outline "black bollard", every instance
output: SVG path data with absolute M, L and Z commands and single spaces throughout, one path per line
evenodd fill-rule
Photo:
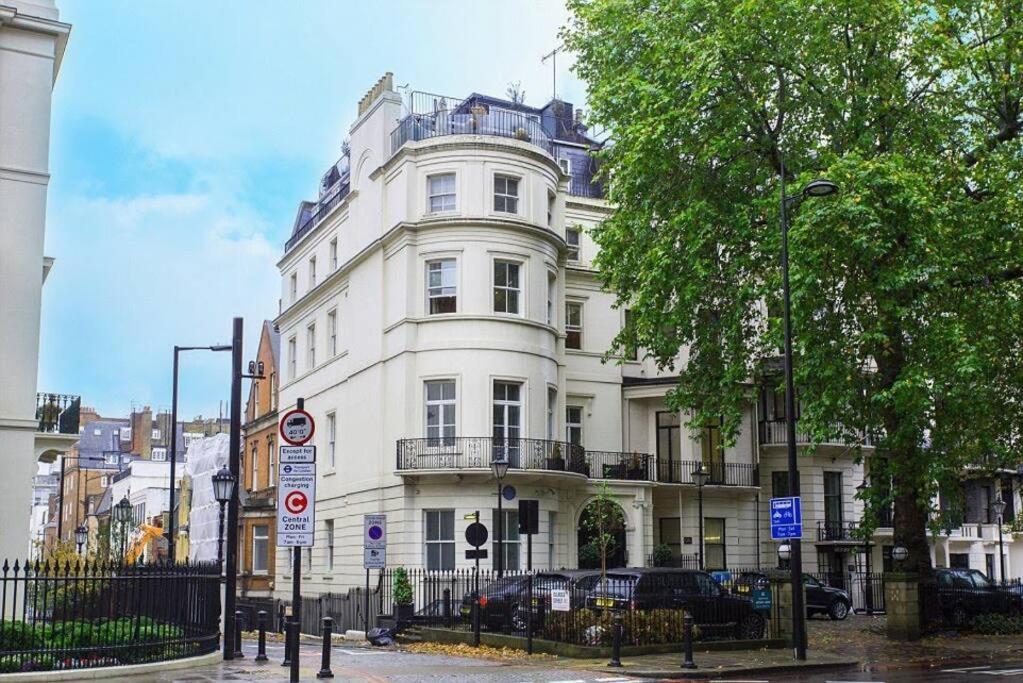
M 686 613 L 683 620 L 684 636 L 684 661 L 682 665 L 683 669 L 694 669 L 698 667 L 693 660 L 693 648 L 692 644 L 693 626 L 693 619 L 691 615 Z
M 284 657 L 281 666 L 284 667 L 290 667 L 291 663 L 292 643 L 291 645 L 292 631 L 290 626 L 291 622 L 291 617 L 286 617 L 284 624 L 284 632 L 285 640 Z
M 321 668 L 316 677 L 320 679 L 334 677 L 330 667 L 332 628 L 332 620 L 329 616 L 322 619 L 322 630 L 323 640 L 322 647 Z
M 443 590 L 443 617 L 446 624 L 450 628 L 453 624 L 451 598 L 451 591 L 448 587 Z
M 266 642 L 266 628 L 268 620 L 268 615 L 266 611 L 262 610 L 257 612 L 258 635 L 258 651 L 254 661 L 261 662 L 268 661 L 265 648 Z
M 292 649 L 292 655 L 290 659 L 290 666 L 289 679 L 290 683 L 298 683 L 299 679 L 300 649 L 300 638 L 299 634 L 300 628 L 300 623 L 293 615 L 288 625 L 288 629 L 291 635 Z
M 234 631 L 235 639 L 235 649 L 234 656 L 236 659 L 245 657 L 242 650 L 242 628 L 244 620 L 244 614 L 239 610 L 235 610 L 235 627 Z
M 622 663 L 620 658 L 622 633 L 623 629 L 622 617 L 621 612 L 614 613 L 614 626 L 611 659 L 607 666 L 610 667 L 622 667 Z

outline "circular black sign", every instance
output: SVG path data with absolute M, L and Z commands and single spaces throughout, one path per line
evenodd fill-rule
M 466 528 L 465 537 L 468 544 L 477 548 L 481 547 L 487 542 L 488 536 L 488 530 L 482 523 L 474 522 Z

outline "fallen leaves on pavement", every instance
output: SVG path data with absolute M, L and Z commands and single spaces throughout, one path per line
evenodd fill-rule
M 558 657 L 544 653 L 537 653 L 529 656 L 525 651 L 506 647 L 498 648 L 482 645 L 475 647 L 464 643 L 454 644 L 446 644 L 430 642 L 422 642 L 403 645 L 402 650 L 415 653 L 452 656 L 507 661 L 511 660 L 526 661 L 551 660 Z

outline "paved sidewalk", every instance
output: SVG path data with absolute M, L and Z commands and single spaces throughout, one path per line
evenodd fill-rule
M 779 673 L 787 671 L 838 670 L 856 666 L 860 663 L 854 658 L 826 653 L 811 653 L 806 662 L 797 662 L 790 649 L 765 649 L 753 651 L 724 651 L 706 652 L 694 651 L 694 661 L 697 669 L 682 669 L 683 653 L 648 655 L 622 658 L 623 667 L 619 668 L 607 667 L 607 660 L 581 660 L 559 659 L 551 663 L 553 667 L 593 671 L 601 670 L 609 674 L 617 673 L 621 675 L 645 678 L 717 678 L 723 675 Z

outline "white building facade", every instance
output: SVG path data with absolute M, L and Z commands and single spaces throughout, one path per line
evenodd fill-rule
M 511 465 L 504 484 L 505 569 L 526 569 L 525 543 L 515 529 L 518 500 L 539 500 L 539 534 L 533 538 L 533 568 L 577 567 L 586 537 L 580 518 L 605 481 L 624 514 L 625 529 L 614 564 L 647 566 L 657 545 L 667 545 L 675 562 L 700 555 L 700 499 L 703 507 L 703 559 L 707 569 L 776 564 L 778 543 L 771 542 L 767 512 L 771 495 L 785 495 L 784 419 L 771 392 L 752 385 L 739 439 L 726 447 L 714 425 L 694 434 L 664 400 L 675 382 L 642 356 L 604 361 L 604 354 L 626 320 L 591 268 L 596 246 L 587 232 L 612 211 L 595 184 L 587 149 L 593 146 L 565 103 L 554 101 L 539 110 L 475 94 L 464 100 L 414 93 L 404 98 L 394 91 L 388 74 L 362 99 L 344 156 L 324 177 L 318 202 L 304 202 L 279 267 L 282 278 L 280 412 L 285 414 L 301 397 L 317 422 L 313 443 L 318 449 L 315 547 L 304 553 L 303 589 L 312 594 L 361 581 L 363 514 L 386 513 L 388 521 L 387 565 L 439 569 L 466 568 L 464 530 L 476 510 L 490 531 L 488 567 L 494 567 L 498 488 L 490 468 L 493 457 L 507 457 Z M 800 461 L 807 571 L 866 569 L 867 559 L 851 532 L 863 512 L 855 491 L 865 478 L 854 447 L 824 443 Z M 279 550 L 277 591 L 283 598 L 290 589 L 290 560 Z M 879 572 L 885 545 L 883 529 L 869 559 Z M 711 476 L 702 490 L 693 484 L 692 472 L 701 465 Z

